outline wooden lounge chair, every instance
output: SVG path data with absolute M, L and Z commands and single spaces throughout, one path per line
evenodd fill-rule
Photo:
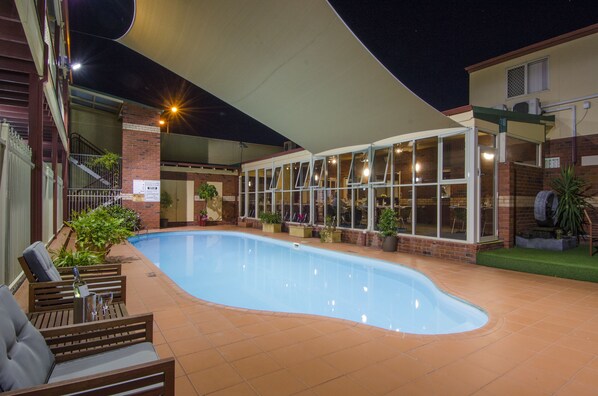
M 588 225 L 589 245 L 589 253 L 591 257 L 595 254 L 595 250 L 598 250 L 598 216 L 595 210 L 590 210 L 584 209 L 584 214 Z
M 109 320 L 62 327 L 39 331 L 29 321 L 6 286 L 2 285 L 0 289 L 0 316 L 2 320 L 0 328 L 0 359 L 0 391 L 5 395 L 41 395 L 48 396 L 69 394 L 110 395 L 117 393 L 131 395 L 174 395 L 174 358 L 160 359 L 152 346 L 153 330 L 153 314 L 132 316 L 122 319 Z
M 39 241 L 34 243 L 24 250 L 23 256 L 17 258 L 29 282 L 29 301 L 28 308 L 29 312 L 36 312 L 46 310 L 66 309 L 72 307 L 74 298 L 72 286 L 73 279 L 71 267 L 58 268 L 55 267 L 43 243 Z M 89 290 L 98 293 L 112 291 L 114 296 L 114 302 L 121 302 L 126 303 L 126 277 L 121 276 L 121 264 L 108 264 L 106 265 L 87 266 L 79 268 L 82 277 L 89 286 Z

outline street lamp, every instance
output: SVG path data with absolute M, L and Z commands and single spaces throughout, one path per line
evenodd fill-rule
M 159 124 L 162 128 L 165 124 L 166 126 L 166 132 L 168 135 L 169 131 L 170 121 L 171 121 L 173 117 L 177 116 L 177 114 L 179 110 L 177 106 L 172 106 L 167 110 L 163 111 L 163 117 L 159 120 Z

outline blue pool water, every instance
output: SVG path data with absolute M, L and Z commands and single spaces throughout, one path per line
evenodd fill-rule
M 439 290 L 429 279 L 419 272 L 394 264 L 246 234 L 231 232 L 192 231 L 149 234 L 130 238 L 130 242 L 187 292 L 203 300 L 235 307 L 271 311 L 312 314 L 345 319 L 394 331 L 421 334 L 448 334 L 476 329 L 487 323 L 487 315 L 480 310 Z

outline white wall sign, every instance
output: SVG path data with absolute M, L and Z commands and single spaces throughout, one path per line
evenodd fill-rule
M 145 202 L 160 202 L 160 180 L 146 180 L 145 183 Z
M 160 202 L 160 180 L 133 180 L 133 198 L 135 201 L 148 202 Z

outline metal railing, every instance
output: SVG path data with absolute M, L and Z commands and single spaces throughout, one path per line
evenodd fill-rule
M 71 165 L 69 168 L 69 185 L 71 188 L 94 189 L 116 189 L 120 188 L 121 182 L 121 176 L 122 160 L 118 159 L 118 163 L 113 169 L 107 169 L 94 161 L 102 156 L 87 154 L 71 154 L 69 158 Z
M 121 189 L 91 189 L 69 188 L 68 197 L 68 212 L 66 217 L 71 220 L 73 211 L 76 212 L 91 210 L 101 206 L 122 205 Z

